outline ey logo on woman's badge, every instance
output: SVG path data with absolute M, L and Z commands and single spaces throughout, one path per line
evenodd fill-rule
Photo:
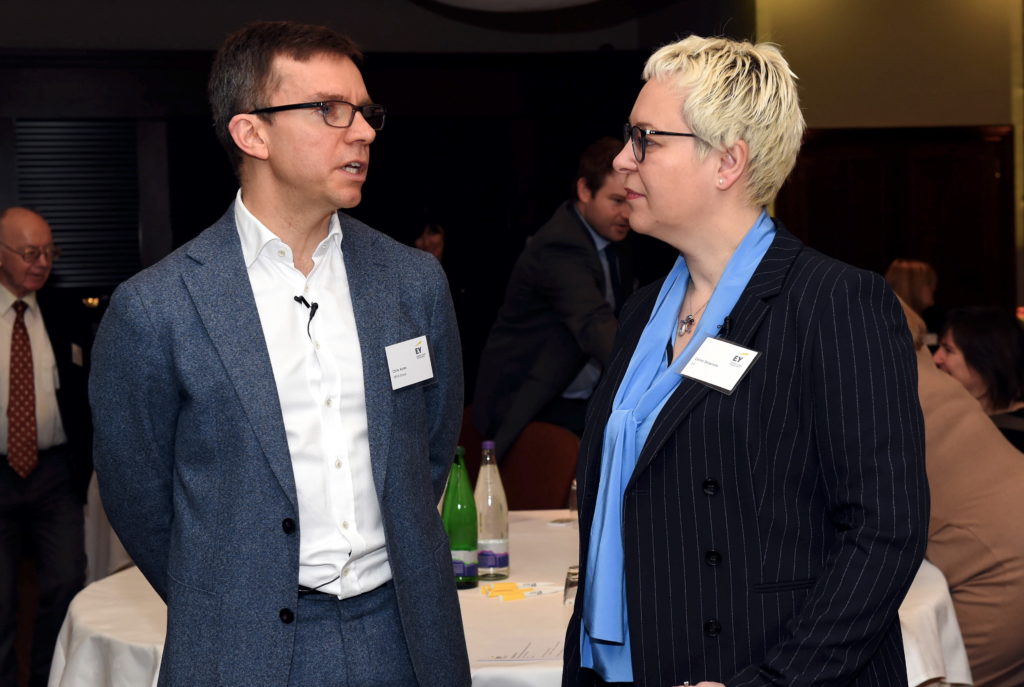
M 705 340 L 680 372 L 682 376 L 705 384 L 728 395 L 731 394 L 760 353 L 751 349 L 747 349 L 722 339 L 709 337 Z

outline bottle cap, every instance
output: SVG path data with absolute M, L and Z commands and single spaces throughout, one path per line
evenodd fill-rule
M 495 450 L 495 442 L 491 440 L 486 440 L 482 442 L 482 449 L 486 450 L 490 449 L 491 450 Z
M 460 445 L 456 447 L 455 452 L 456 456 L 460 456 L 465 457 L 466 451 L 464 447 Z

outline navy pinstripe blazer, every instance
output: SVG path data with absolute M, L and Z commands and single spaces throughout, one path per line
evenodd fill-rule
M 731 687 L 773 685 L 887 687 L 906 685 L 906 670 L 897 610 L 923 557 L 927 534 L 928 494 L 924 468 L 922 417 L 916 394 L 916 366 L 910 335 L 898 302 L 879 275 L 850 267 L 808 248 L 777 224 L 778 234 L 731 313 L 725 338 L 763 353 L 730 396 L 684 379 L 656 420 L 624 495 L 623 530 L 633 670 L 636 684 L 661 687 L 714 679 Z M 585 585 L 586 557 L 600 471 L 602 437 L 612 401 L 661 287 L 656 283 L 638 292 L 625 307 L 612 361 L 592 400 L 578 468 L 582 581 Z M 584 594 L 581 588 L 566 638 L 564 686 L 589 684 L 593 673 L 579 671 L 579 633 Z

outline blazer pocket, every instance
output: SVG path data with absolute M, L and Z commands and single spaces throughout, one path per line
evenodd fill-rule
M 757 593 L 770 593 L 783 592 L 807 589 L 815 584 L 816 578 L 801 579 L 769 582 L 765 582 L 753 585 L 753 591 Z

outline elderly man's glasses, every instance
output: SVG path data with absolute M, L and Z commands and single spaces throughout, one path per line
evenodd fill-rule
M 49 262 L 55 262 L 61 255 L 61 249 L 53 244 L 41 247 L 31 246 L 19 250 L 0 242 L 0 246 L 18 255 L 27 263 L 32 264 L 39 260 L 41 256 L 45 255 Z
M 695 134 L 691 133 L 672 132 L 649 129 L 645 129 L 638 126 L 634 126 L 626 122 L 624 126 L 624 141 L 632 143 L 632 150 L 635 158 L 638 163 L 642 163 L 645 159 L 648 140 L 648 135 L 665 135 L 698 138 Z
M 248 114 L 269 114 L 282 111 L 304 109 L 314 109 L 319 111 L 327 125 L 337 128 L 346 128 L 352 125 L 356 112 L 360 113 L 366 121 L 373 129 L 378 131 L 383 128 L 386 114 L 384 106 L 377 104 L 369 104 L 358 106 L 342 100 L 328 100 L 270 107 L 253 110 Z

